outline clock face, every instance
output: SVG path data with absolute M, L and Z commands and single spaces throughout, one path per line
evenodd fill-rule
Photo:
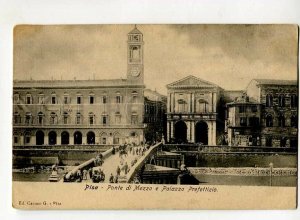
M 131 70 L 131 75 L 135 77 L 139 76 L 141 71 L 140 71 L 139 67 L 133 67 Z

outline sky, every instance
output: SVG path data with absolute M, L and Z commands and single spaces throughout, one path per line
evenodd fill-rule
M 294 25 L 136 25 L 143 34 L 144 38 L 144 76 L 146 87 L 166 95 L 166 85 L 189 75 L 193 75 L 207 81 L 214 83 L 227 90 L 244 90 L 252 78 L 275 79 L 297 79 L 297 67 L 298 27 Z M 14 79 L 23 80 L 66 79 L 103 79 L 126 78 L 127 66 L 127 33 L 133 29 L 135 25 L 59 25 L 39 26 L 21 25 L 14 28 Z

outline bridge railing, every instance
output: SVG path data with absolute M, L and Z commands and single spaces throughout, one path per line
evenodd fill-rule
M 76 175 L 77 171 L 80 170 L 92 167 L 94 166 L 94 162 L 95 158 L 92 158 L 87 161 L 79 165 L 74 168 L 69 172 L 66 174 L 65 179 L 69 180 L 71 177 L 72 176 Z M 118 147 L 113 147 L 102 153 L 101 153 L 103 157 L 102 157 L 105 162 L 105 159 L 112 155 L 113 150 L 118 151 L 119 147 L 117 146 Z
M 155 145 L 150 147 L 145 153 L 145 155 L 140 158 L 139 159 L 129 171 L 126 176 L 124 180 L 122 181 L 121 179 L 121 182 L 125 181 L 123 182 L 131 183 L 136 175 L 140 170 L 147 160 L 155 153 L 156 153 L 159 148 L 163 146 L 164 145 L 160 142 Z

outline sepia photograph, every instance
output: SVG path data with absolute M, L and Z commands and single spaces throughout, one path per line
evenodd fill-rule
M 298 47 L 298 25 L 268 25 L 166 24 L 162 25 L 138 24 L 111 25 L 16 25 L 13 34 L 13 46 L 12 169 L 14 208 L 40 207 L 44 204 L 30 204 L 17 198 L 30 194 L 19 184 L 26 184 L 26 189 L 51 185 L 51 189 L 81 187 L 80 191 L 102 190 L 115 193 L 119 190 L 146 191 L 174 192 L 184 191 L 187 202 L 200 197 L 190 192 L 205 192 L 216 193 L 225 187 L 263 187 L 267 190 L 278 189 L 292 189 L 292 201 L 282 208 L 295 208 L 298 167 Z M 46 203 L 48 208 L 59 208 L 59 202 Z M 171 200 L 175 195 L 164 194 L 159 196 Z M 172 208 L 161 203 L 157 206 Z M 196 207 L 185 205 L 185 209 L 194 208 Z M 65 197 L 64 192 L 56 191 Z M 131 206 L 138 209 L 142 206 Z

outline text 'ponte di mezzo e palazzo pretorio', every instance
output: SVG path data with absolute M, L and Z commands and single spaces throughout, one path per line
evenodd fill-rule
M 143 53 L 143 35 L 136 27 L 128 35 L 127 79 L 99 80 L 44 80 L 14 81 L 13 108 L 13 141 L 15 146 L 24 145 L 48 145 L 105 144 L 118 144 L 134 142 L 138 144 L 143 141 L 144 88 Z

